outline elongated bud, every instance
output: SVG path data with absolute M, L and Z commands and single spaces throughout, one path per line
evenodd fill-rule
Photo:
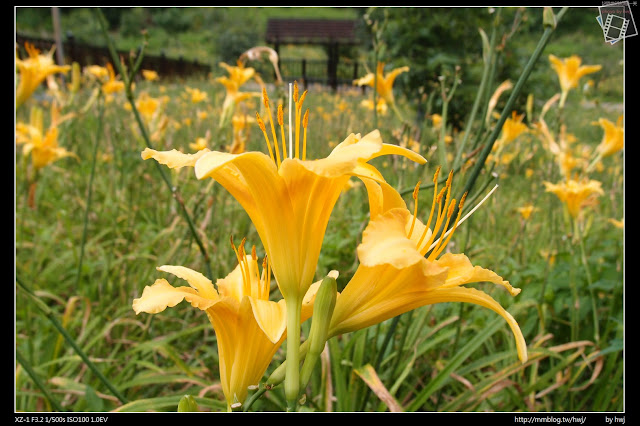
M 322 352 L 327 341 L 329 328 L 337 297 L 337 283 L 335 278 L 331 276 L 327 276 L 322 282 L 316 294 L 314 305 L 312 321 L 309 336 L 309 347 L 300 375 L 301 388 L 305 387 L 309 380 L 314 367 Z
M 179 400 L 177 412 L 199 412 L 198 406 L 193 396 L 191 395 L 185 395 Z
M 556 18 L 551 7 L 544 7 L 543 16 L 543 24 L 544 28 L 550 28 L 555 29 L 556 25 Z
M 70 92 L 75 93 L 80 89 L 81 79 L 81 73 L 80 64 L 77 62 L 73 62 L 72 65 L 72 76 Z
M 312 352 L 316 349 L 319 353 L 323 350 L 336 301 L 337 297 L 337 283 L 335 278 L 328 276 L 323 279 L 317 293 L 314 304 L 312 323 L 310 333 L 310 337 L 311 341 L 309 350 Z

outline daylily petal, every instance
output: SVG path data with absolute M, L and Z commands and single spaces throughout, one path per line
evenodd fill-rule
M 286 329 L 286 307 L 284 299 L 282 299 L 277 302 L 266 300 L 261 300 L 254 298 L 249 298 L 255 319 L 260 328 L 271 342 L 275 344 L 281 340 Z
M 338 296 L 331 321 L 330 335 L 337 335 L 362 329 L 381 322 L 424 305 L 424 300 L 418 297 L 444 284 L 448 271 L 423 258 L 423 262 L 399 269 L 388 264 L 371 267 L 360 265 L 352 278 L 344 289 Z
M 366 187 L 369 200 L 370 214 L 370 218 L 374 219 L 379 215 L 393 208 L 406 208 L 406 204 L 404 200 L 396 190 L 385 182 L 376 182 L 370 179 L 364 178 L 362 180 Z
M 212 282 L 201 273 L 182 266 L 164 265 L 156 268 L 159 270 L 170 273 L 182 279 L 186 280 L 191 287 L 198 291 L 198 295 L 215 301 L 219 297 L 217 292 L 213 286 Z
M 358 247 L 358 257 L 361 263 L 366 266 L 374 266 L 382 264 L 388 264 L 398 269 L 404 268 L 426 260 L 417 250 L 415 243 L 407 237 L 406 224 L 410 216 L 409 210 L 396 208 L 378 216 L 369 223 L 363 234 L 362 242 Z
M 173 287 L 164 279 L 157 279 L 152 286 L 146 286 L 141 297 L 133 301 L 133 308 L 137 315 L 141 312 L 156 314 L 163 311 L 168 307 L 174 307 L 183 300 L 186 300 L 198 309 L 205 310 L 214 305 L 217 301 L 202 297 L 193 289 L 189 287 Z
M 502 316 L 508 323 L 516 340 L 518 356 L 523 363 L 528 359 L 526 343 L 518 324 L 511 314 L 504 309 L 500 304 L 487 294 L 479 290 L 473 288 L 459 287 L 454 288 L 438 289 L 428 292 L 428 304 L 432 304 L 448 302 L 458 302 L 473 303 L 490 309 Z
M 184 167 L 194 167 L 197 160 L 210 151 L 207 147 L 193 154 L 186 154 L 174 149 L 170 151 L 157 151 L 153 149 L 147 148 L 141 152 L 142 159 L 145 160 L 152 158 L 159 162 L 159 163 L 167 165 L 168 167 L 178 169 Z
M 519 294 L 521 289 L 512 287 L 508 281 L 502 279 L 499 275 L 492 271 L 478 266 L 473 266 L 468 258 L 463 254 L 446 253 L 435 261 L 439 266 L 449 269 L 449 273 L 447 278 L 446 283 L 443 287 L 454 287 L 463 285 L 468 283 L 483 282 L 491 282 L 505 287 L 512 296 Z

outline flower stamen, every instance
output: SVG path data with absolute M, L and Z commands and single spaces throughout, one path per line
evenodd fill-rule
M 266 141 L 270 156 L 273 161 L 276 162 L 276 160 L 274 157 L 273 151 L 267 134 L 265 125 L 258 112 L 256 112 L 256 116 L 258 124 L 262 132 Z
M 283 152 L 283 160 L 287 158 L 287 153 L 285 136 L 284 125 L 284 115 L 282 103 L 278 105 L 277 115 L 278 123 L 280 127 L 281 131 L 282 148 Z
M 271 126 L 272 136 L 274 140 L 274 147 L 278 168 L 281 163 L 276 134 L 273 120 L 273 116 L 270 107 L 270 102 L 267 93 L 266 88 L 263 88 L 263 101 L 267 112 L 269 116 L 270 126 Z
M 309 112 L 309 111 L 308 107 L 304 115 L 302 123 L 304 131 L 303 142 L 303 151 L 302 160 L 306 160 L 306 156 L 307 138 L 307 131 Z
M 416 215 L 417 217 L 418 201 L 418 194 L 420 187 L 421 181 L 418 181 L 418 182 L 415 187 L 413 192 L 414 206 L 414 210 L 412 222 L 408 235 L 410 239 L 415 225 Z

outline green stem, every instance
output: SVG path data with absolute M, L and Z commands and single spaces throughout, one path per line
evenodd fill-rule
M 300 351 L 301 321 L 300 323 L 301 309 L 301 304 L 298 297 L 290 297 L 285 300 L 287 311 L 287 325 L 286 372 L 284 382 L 285 394 L 287 402 L 287 411 L 296 411 L 300 386 Z
M 470 191 L 485 164 L 486 159 L 490 153 L 497 138 L 507 118 L 511 113 L 513 106 L 523 87 L 530 75 L 554 31 L 554 27 L 546 27 L 536 47 L 513 89 L 508 99 L 500 117 L 489 137 L 488 142 L 483 149 L 477 162 L 472 170 L 469 178 L 466 182 L 464 187 L 460 195 Z M 569 8 L 563 7 L 556 17 L 558 21 Z M 457 214 L 458 207 L 456 207 L 453 216 Z
M 594 326 L 594 339 L 596 344 L 598 344 L 600 340 L 599 323 L 597 311 L 596 298 L 595 293 L 592 286 L 592 279 L 588 262 L 586 255 L 584 240 L 584 236 L 580 234 L 579 237 L 579 242 L 581 254 L 581 261 L 584 268 L 587 279 L 587 283 L 590 295 L 592 307 L 593 320 Z M 580 231 L 578 228 L 577 230 L 579 233 Z
M 118 391 L 102 373 L 88 357 L 81 348 L 77 345 L 75 341 L 69 334 L 55 317 L 53 311 L 33 293 L 31 291 L 20 279 L 16 277 L 16 283 L 30 296 L 37 306 L 71 346 L 84 362 L 112 393 L 115 396 L 124 404 L 128 402 L 126 398 Z
M 447 169 L 446 151 L 445 146 L 446 127 L 446 123 L 448 112 L 448 100 L 443 97 L 442 119 L 441 122 L 440 135 L 438 140 L 438 144 L 439 162 L 443 169 Z
M 465 147 L 480 104 L 481 99 L 483 99 L 487 90 L 492 60 L 495 55 L 494 53 L 496 40 L 497 26 L 502 8 L 498 8 L 492 31 L 487 60 L 483 69 L 483 73 L 476 97 L 469 117 L 465 129 L 463 138 L 454 160 L 453 167 L 457 167 L 461 161 L 461 157 Z

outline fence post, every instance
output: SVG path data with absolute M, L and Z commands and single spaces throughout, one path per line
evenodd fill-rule
M 306 58 L 303 58 L 302 61 L 302 77 L 304 90 L 307 90 L 307 83 L 306 64 Z

